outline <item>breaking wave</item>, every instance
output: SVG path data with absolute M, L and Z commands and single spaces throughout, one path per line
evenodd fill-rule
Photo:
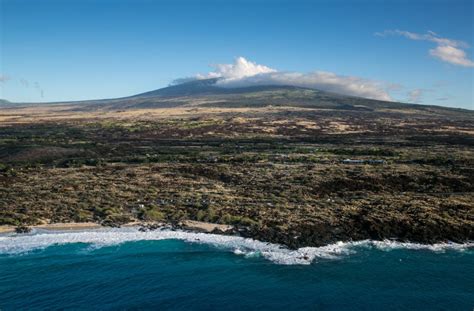
M 391 241 L 376 241 L 366 240 L 354 242 L 341 242 L 321 247 L 305 247 L 295 250 L 291 250 L 277 244 L 268 243 L 252 239 L 235 236 L 229 236 L 181 231 L 161 230 L 141 232 L 136 228 L 122 228 L 118 229 L 101 229 L 78 231 L 52 231 L 40 230 L 28 235 L 19 235 L 13 234 L 0 236 L 0 254 L 21 254 L 43 249 L 53 245 L 60 245 L 74 243 L 82 243 L 89 244 L 94 248 L 116 245 L 127 242 L 147 240 L 180 240 L 191 243 L 206 244 L 231 251 L 238 255 L 249 257 L 261 256 L 275 263 L 288 265 L 299 264 L 309 264 L 320 259 L 338 259 L 356 252 L 357 248 L 375 248 L 381 250 L 405 249 L 428 250 L 438 252 L 443 252 L 447 250 L 457 250 L 462 251 L 474 247 L 474 243 L 459 244 L 455 243 L 422 244 Z

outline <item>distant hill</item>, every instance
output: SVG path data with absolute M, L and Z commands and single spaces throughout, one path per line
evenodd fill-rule
M 207 95 L 237 94 L 266 91 L 308 89 L 306 88 L 291 86 L 270 85 L 258 86 L 253 86 L 233 88 L 229 88 L 218 86 L 217 81 L 218 83 L 219 78 L 196 80 L 166 87 L 132 96 L 133 97 L 180 97 L 184 96 Z
M 344 111 L 370 111 L 382 109 L 397 110 L 412 109 L 442 113 L 448 111 L 455 114 L 459 111 L 466 111 L 473 113 L 468 110 L 442 107 L 375 100 L 333 93 L 314 89 L 285 85 L 265 85 L 231 88 L 223 87 L 218 85 L 218 78 L 191 81 L 119 99 L 102 101 L 99 106 L 107 107 L 111 109 L 166 108 L 181 106 L 190 106 L 230 108 L 248 107 L 283 106 L 309 108 L 334 109 Z
M 141 109 L 157 109 L 179 107 L 257 108 L 270 106 L 277 107 L 293 107 L 319 109 L 330 109 L 340 111 L 357 111 L 366 112 L 382 110 L 390 110 L 402 113 L 413 110 L 444 115 L 455 115 L 461 113 L 473 115 L 473 111 L 461 109 L 383 101 L 344 95 L 313 89 L 284 85 L 270 85 L 229 88 L 218 86 L 218 78 L 196 80 L 122 98 L 84 101 L 70 102 L 40 103 L 11 103 L 5 100 L 0 101 L 0 107 L 47 105 L 72 105 L 72 110 L 83 111 L 112 110 Z
M 139 94 L 131 97 L 154 97 L 158 96 L 163 97 L 167 97 L 188 96 L 192 95 L 215 94 L 220 94 L 225 93 L 225 89 L 216 86 L 217 78 L 213 79 L 196 80 L 175 85 Z
M 0 106 L 5 106 L 13 104 L 7 100 L 3 99 L 0 99 Z

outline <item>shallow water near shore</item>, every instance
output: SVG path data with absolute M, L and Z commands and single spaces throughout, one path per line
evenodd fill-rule
M 175 231 L 138 232 L 135 228 L 109 230 L 93 230 L 77 232 L 54 232 L 38 231 L 31 235 L 0 235 L 0 309 L 164 309 L 255 309 L 259 308 L 294 309 L 307 308 L 329 310 L 354 309 L 382 309 L 386 310 L 421 309 L 471 310 L 474 305 L 474 250 L 471 245 L 447 244 L 427 245 L 364 241 L 353 243 L 341 243 L 319 248 L 307 248 L 291 251 L 276 245 L 242 238 Z

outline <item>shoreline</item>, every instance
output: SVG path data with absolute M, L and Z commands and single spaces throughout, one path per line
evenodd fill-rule
M 241 228 L 230 225 L 220 224 L 191 220 L 183 220 L 177 224 L 173 224 L 162 222 L 145 222 L 135 221 L 124 224 L 118 227 L 105 226 L 94 222 L 87 222 L 79 223 L 75 222 L 67 223 L 57 223 L 28 226 L 31 230 L 39 229 L 53 232 L 56 231 L 86 231 L 96 229 L 129 228 L 136 228 L 142 232 L 150 232 L 162 229 L 170 229 L 173 231 L 183 231 L 187 232 L 209 234 L 247 238 L 264 243 L 275 244 L 284 246 L 289 250 L 297 250 L 301 248 L 313 248 L 326 247 L 340 243 L 358 243 L 366 241 L 371 241 L 375 243 L 392 243 L 420 245 L 429 247 L 443 244 L 446 245 L 463 245 L 470 247 L 474 247 L 474 241 L 470 240 L 466 240 L 461 242 L 455 241 L 451 241 L 447 239 L 433 242 L 427 242 L 392 239 L 377 240 L 369 239 L 353 239 L 334 241 L 330 243 L 318 245 L 303 245 L 296 248 L 293 248 L 285 243 L 266 240 L 258 237 L 260 236 L 253 234 L 242 234 Z M 16 233 L 17 226 L 5 225 L 0 225 L 0 236 Z M 24 233 L 17 233 L 20 237 Z
M 145 230 L 154 230 L 163 227 L 170 226 L 195 232 L 223 234 L 228 233 L 234 230 L 234 226 L 230 225 L 218 224 L 189 220 L 183 220 L 176 227 L 168 223 L 164 223 L 142 222 L 136 221 L 125 224 L 119 227 L 139 227 Z M 81 223 L 77 222 L 72 222 L 70 223 L 56 223 L 25 226 L 31 229 L 38 229 L 54 231 L 61 231 L 84 230 L 90 229 L 113 228 L 109 226 L 104 226 L 100 224 L 92 222 L 85 222 Z M 17 226 L 7 225 L 0 225 L 0 234 L 15 233 Z
M 260 256 L 277 264 L 294 265 L 309 265 L 315 260 L 339 259 L 352 254 L 359 248 L 377 249 L 383 251 L 400 249 L 415 250 L 425 250 L 435 252 L 444 252 L 448 250 L 461 251 L 474 249 L 474 241 L 468 241 L 464 243 L 444 242 L 429 244 L 410 242 L 403 242 L 391 240 L 374 240 L 368 239 L 353 241 L 338 241 L 322 246 L 309 246 L 293 249 L 283 244 L 268 242 L 249 237 L 211 232 L 206 232 L 155 224 L 149 224 L 148 228 L 131 223 L 127 226 L 116 228 L 101 226 L 94 223 L 70 224 L 59 223 L 52 226 L 43 225 L 38 227 L 46 231 L 33 232 L 29 234 L 0 234 L 0 254 L 19 254 L 38 249 L 44 249 L 53 245 L 58 245 L 79 243 L 90 244 L 100 248 L 130 242 L 143 241 L 178 240 L 191 243 L 206 244 L 221 247 L 235 254 L 247 257 Z M 198 223 L 198 225 L 213 225 L 208 223 Z
M 465 241 L 461 243 L 447 241 L 432 243 L 420 243 L 411 241 L 381 240 L 364 239 L 358 240 L 336 241 L 323 245 L 310 245 L 292 248 L 285 244 L 263 240 L 250 236 L 242 236 L 238 229 L 231 232 L 218 231 L 216 226 L 227 226 L 195 221 L 185 222 L 174 226 L 166 223 L 148 223 L 132 222 L 120 227 L 103 226 L 96 223 L 60 223 L 34 226 L 33 229 L 40 229 L 45 231 L 35 231 L 24 234 L 13 233 L 11 227 L 7 228 L 0 226 L 4 231 L 8 229 L 11 233 L 0 233 L 0 254 L 19 254 L 38 249 L 44 249 L 50 246 L 74 243 L 81 243 L 93 245 L 93 249 L 100 247 L 117 245 L 127 242 L 145 241 L 176 240 L 192 243 L 205 244 L 223 248 L 237 255 L 248 257 L 261 256 L 272 263 L 287 265 L 310 265 L 316 260 L 335 260 L 351 255 L 359 248 L 368 248 L 383 251 L 387 251 L 399 249 L 431 251 L 437 253 L 443 253 L 448 250 L 461 251 L 474 249 L 474 241 Z

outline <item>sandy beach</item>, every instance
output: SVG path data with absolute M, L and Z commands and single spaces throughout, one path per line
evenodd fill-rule
M 97 223 L 89 222 L 82 223 L 62 223 L 44 224 L 29 226 L 29 228 L 33 229 L 56 230 L 60 231 L 75 230 L 92 229 L 103 228 L 105 227 Z M 216 224 L 212 223 L 188 220 L 181 221 L 181 226 L 185 229 L 195 231 L 209 233 L 213 232 L 216 230 L 223 232 L 226 232 L 233 229 L 233 226 L 229 225 Z M 5 233 L 10 233 L 15 232 L 15 226 L 6 225 L 2 225 L 0 228 L 0 234 Z M 147 225 L 149 223 L 137 221 L 122 225 L 124 227 L 130 227 L 143 225 Z
M 44 224 L 32 226 L 29 227 L 32 229 L 36 229 L 57 230 L 74 230 L 89 229 L 93 229 L 102 227 L 101 225 L 96 223 L 90 222 L 86 222 L 84 223 L 62 223 Z M 0 233 L 8 233 L 15 232 L 15 226 L 2 225 L 4 226 L 0 226 Z
M 206 222 L 197 221 L 189 220 L 185 220 L 181 222 L 181 224 L 184 229 L 199 232 L 211 233 L 216 231 L 225 232 L 232 230 L 234 227 L 230 225 L 217 224 Z

